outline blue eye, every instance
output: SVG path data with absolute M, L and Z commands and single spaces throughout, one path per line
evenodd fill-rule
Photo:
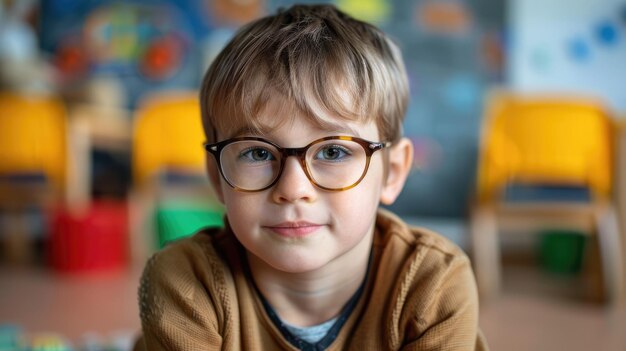
M 326 145 L 318 151 L 314 158 L 327 161 L 340 161 L 351 155 L 351 152 L 346 148 L 340 145 Z
M 276 159 L 272 153 L 268 150 L 260 147 L 251 147 L 241 152 L 239 158 L 249 162 L 256 162 L 271 161 Z

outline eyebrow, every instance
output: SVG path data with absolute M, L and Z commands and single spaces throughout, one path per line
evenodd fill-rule
M 342 123 L 336 123 L 328 121 L 323 121 L 323 130 L 324 130 L 330 133 L 347 134 L 350 136 L 361 137 L 360 133 L 349 125 Z
M 269 130 L 269 128 L 261 128 L 261 130 L 256 130 L 247 126 L 243 126 L 238 129 L 229 135 L 226 139 L 229 139 L 237 137 L 243 136 L 246 134 L 257 134 L 266 135 Z

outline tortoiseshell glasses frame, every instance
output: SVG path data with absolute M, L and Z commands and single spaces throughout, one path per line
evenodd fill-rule
M 239 137 L 228 139 L 213 144 L 203 143 L 204 149 L 213 155 L 217 163 L 220 174 L 227 184 L 237 191 L 248 192 L 257 192 L 265 190 L 274 186 L 281 177 L 286 161 L 289 156 L 293 156 L 297 157 L 301 166 L 310 182 L 320 189 L 331 191 L 342 191 L 350 189 L 358 185 L 366 175 L 369 167 L 371 156 L 377 151 L 391 146 L 391 142 L 373 142 L 357 137 L 340 135 L 338 136 L 330 136 L 318 139 L 311 142 L 306 146 L 298 148 L 284 148 L 269 140 L 259 137 Z M 321 143 L 327 142 L 333 140 L 356 143 L 361 146 L 364 152 L 365 159 L 362 165 L 358 165 L 357 170 L 362 167 L 362 171 L 359 175 L 355 174 L 355 181 L 350 181 L 350 184 L 340 187 L 326 186 L 319 183 L 312 173 L 311 167 L 307 158 L 307 152 L 313 147 Z M 246 188 L 234 183 L 226 173 L 223 160 L 223 151 L 235 143 L 241 143 L 244 142 L 258 142 L 267 144 L 277 151 L 278 155 L 266 154 L 275 157 L 279 164 L 277 169 L 272 169 L 271 177 L 267 177 L 268 181 L 262 183 L 262 186 Z M 340 161 L 335 164 L 341 165 Z M 257 144 L 256 147 L 263 144 Z M 332 150 L 333 153 L 338 150 Z

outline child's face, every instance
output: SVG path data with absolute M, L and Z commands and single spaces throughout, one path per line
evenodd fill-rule
M 240 192 L 228 185 L 218 173 L 214 161 L 209 160 L 209 172 L 218 196 L 225 205 L 230 225 L 237 238 L 250 253 L 278 271 L 297 273 L 315 270 L 340 257 L 353 257 L 370 249 L 369 240 L 373 231 L 376 212 L 380 200 L 386 191 L 383 162 L 383 152 L 379 151 L 372 154 L 367 173 L 358 185 L 348 190 L 333 192 L 320 189 L 308 179 L 297 157 L 288 157 L 281 175 L 276 184 L 265 190 L 257 192 Z M 340 135 L 354 136 L 371 141 L 380 141 L 377 126 L 373 123 L 341 122 L 336 130 L 325 130 L 315 126 L 301 116 L 296 116 L 293 120 L 273 129 L 262 137 L 282 147 L 294 148 L 305 146 L 313 141 L 324 137 Z M 296 229 L 288 227 L 301 226 Z M 246 134 L 238 136 L 252 136 Z

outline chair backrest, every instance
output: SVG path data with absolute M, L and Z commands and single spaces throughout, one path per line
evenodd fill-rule
M 59 190 L 64 187 L 66 173 L 67 151 L 67 122 L 66 111 L 62 102 L 52 96 L 24 95 L 16 93 L 2 92 L 0 96 L 0 174 L 4 176 L 31 174 L 40 174 L 46 177 Z
M 589 100 L 569 98 L 517 96 L 500 93 L 492 96 L 487 104 L 484 120 L 482 140 L 478 171 L 478 199 L 483 202 L 493 199 L 509 183 L 570 185 L 587 186 L 594 196 L 605 198 L 610 195 L 612 179 L 612 128 L 611 121 L 606 112 L 599 103 Z
M 205 155 L 202 146 L 204 139 L 199 107 L 198 94 L 191 92 L 187 93 L 160 93 L 150 96 L 141 103 L 137 110 L 134 121 L 133 152 L 132 159 L 135 184 L 142 184 L 149 180 L 162 171 L 169 169 L 179 169 L 187 172 L 198 173 L 204 172 L 205 162 Z

